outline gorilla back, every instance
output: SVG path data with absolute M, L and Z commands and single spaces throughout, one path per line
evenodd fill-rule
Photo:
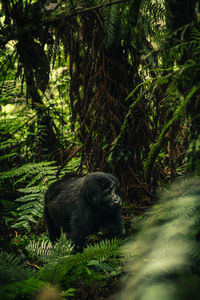
M 121 214 L 122 200 L 120 195 L 119 184 L 117 178 L 109 173 L 99 172 L 95 172 L 85 175 L 79 175 L 75 173 L 66 174 L 62 179 L 55 182 L 49 187 L 45 195 L 45 201 L 44 216 L 48 229 L 50 239 L 53 243 L 60 235 L 61 229 L 68 234 L 70 239 L 73 240 L 78 249 L 80 249 L 84 246 L 87 236 L 97 231 L 101 228 L 105 228 L 108 234 L 107 237 L 118 237 L 122 235 L 123 229 Z

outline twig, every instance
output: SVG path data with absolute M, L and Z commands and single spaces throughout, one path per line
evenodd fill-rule
M 68 162 L 79 152 L 83 149 L 85 145 L 82 146 L 75 151 L 68 157 L 67 158 L 62 164 L 58 170 L 56 174 L 56 177 L 58 177 L 60 173 L 63 168 L 67 163 Z

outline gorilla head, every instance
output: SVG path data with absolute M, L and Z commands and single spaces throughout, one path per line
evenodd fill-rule
M 108 173 L 98 172 L 94 172 L 96 173 L 91 173 L 82 178 L 82 182 L 81 186 L 80 195 L 85 198 L 87 203 L 88 202 L 98 208 L 99 210 L 106 211 L 114 209 L 120 209 L 118 208 L 122 206 L 122 200 L 120 194 L 119 184 L 117 178 L 112 175 Z

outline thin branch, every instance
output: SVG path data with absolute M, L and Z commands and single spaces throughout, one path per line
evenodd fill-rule
M 63 168 L 76 154 L 82 150 L 83 150 L 84 146 L 85 145 L 82 146 L 75 151 L 68 157 L 67 158 L 63 163 L 58 170 L 56 174 L 56 177 L 58 177 L 60 173 Z

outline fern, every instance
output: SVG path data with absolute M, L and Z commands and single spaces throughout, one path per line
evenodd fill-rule
M 7 138 L 8 136 L 11 137 L 10 132 L 11 130 L 12 132 L 12 126 L 17 126 L 17 125 L 13 118 L 12 121 L 8 120 L 1 120 L 0 118 L 0 161 L 9 161 L 10 159 L 11 158 L 18 155 L 18 154 L 16 149 L 18 141 L 17 138 L 13 137 L 11 138 Z M 3 169 L 1 168 L 0 168 L 1 171 Z
M 155 1 L 142 1 L 142 6 L 144 13 L 151 17 L 151 23 L 155 23 L 155 24 L 161 21 L 164 22 L 165 20 L 166 11 L 164 5 L 163 1 L 157 0 Z
M 34 275 L 36 273 L 32 270 L 27 268 L 25 268 L 24 264 L 22 264 L 21 259 L 21 257 L 11 254 L 9 254 L 5 252 L 0 252 L 0 281 L 1 285 L 2 285 L 16 281 L 18 281 L 26 279 L 29 277 Z
M 0 291 L 1 299 L 8 300 L 25 299 L 29 298 L 32 299 L 33 294 L 46 284 L 37 278 L 35 277 L 30 277 L 26 279 L 12 283 L 9 283 L 4 286 L 0 286 Z
M 30 296 L 42 286 L 45 284 L 42 281 L 36 277 L 36 271 L 27 267 L 24 263 L 22 263 L 21 257 L 11 254 L 4 252 L 0 252 L 0 295 L 1 299 L 8 300 L 24 298 L 26 296 Z
M 129 275 L 129 281 L 123 299 L 187 299 L 187 295 L 190 295 L 192 299 L 198 299 L 197 294 L 199 289 L 193 290 L 196 284 L 200 282 L 200 248 L 199 237 L 200 231 L 199 227 L 200 221 L 200 177 L 177 180 L 170 188 L 160 195 L 161 202 L 153 207 L 143 225 L 136 239 L 125 247 L 125 251 L 132 255 L 129 271 L 131 275 Z
M 105 33 L 104 42 L 106 48 L 110 48 L 115 42 L 115 41 L 119 39 L 119 33 L 117 29 L 121 27 L 119 25 L 120 22 L 119 15 L 119 5 L 111 5 L 109 6 L 104 8 L 103 12 L 104 22 L 104 35 Z
M 0 252 L 0 293 L 1 299 L 8 300 L 24 298 L 26 296 L 30 296 L 42 286 L 45 284 L 43 282 L 35 276 L 37 274 L 35 270 L 29 268 L 22 262 L 21 257 L 11 254 L 4 252 Z
M 39 186 L 28 187 L 30 188 L 19 189 L 18 191 L 25 194 L 26 195 L 19 198 L 15 201 L 21 203 L 21 205 L 17 208 L 18 216 L 17 222 L 13 225 L 12 226 L 12 227 L 17 228 L 24 228 L 28 230 L 30 230 L 30 224 L 33 223 L 37 223 L 38 219 L 43 217 L 44 197 L 45 192 L 47 187 L 46 186 L 38 185 Z
M 58 283 L 67 279 L 68 284 L 67 288 L 69 288 L 78 281 L 84 281 L 90 284 L 94 279 L 98 280 L 121 273 L 119 257 L 119 246 L 121 242 L 115 239 L 111 241 L 107 240 L 101 242 L 93 246 L 90 246 L 81 253 L 73 254 L 73 246 L 69 240 L 62 234 L 58 242 L 53 246 L 48 241 L 31 242 L 27 248 L 27 249 L 31 255 L 35 255 L 45 263 L 44 267 L 39 271 L 39 277 L 42 281 L 44 279 L 52 283 Z
M 67 256 L 71 255 L 73 250 L 73 246 L 71 242 L 70 241 L 66 239 L 65 235 L 62 233 L 60 238 L 58 242 L 54 245 L 48 240 L 43 239 L 36 241 L 31 241 L 27 247 L 27 250 L 34 259 L 35 257 L 43 262 L 48 263 L 48 262 L 52 263 L 53 261 L 57 261 L 60 257 Z
M 12 177 L 21 177 L 20 179 L 15 182 L 17 183 L 22 182 L 26 182 L 28 178 L 32 178 L 32 181 L 28 184 L 31 185 L 43 179 L 48 176 L 49 177 L 54 177 L 57 167 L 55 166 L 51 166 L 56 163 L 54 162 L 43 162 L 45 161 L 38 163 L 32 163 L 26 164 L 20 167 L 12 169 L 8 171 L 0 173 L 1 178 L 4 179 Z
M 15 185 L 29 182 L 28 183 L 25 188 L 18 189 L 18 191 L 24 195 L 15 200 L 19 205 L 17 209 L 17 222 L 11 226 L 17 228 L 24 228 L 29 231 L 32 223 L 37 223 L 38 219 L 42 218 L 43 214 L 44 200 L 44 195 L 46 190 L 48 186 L 51 182 L 55 181 L 57 168 L 54 164 L 54 162 L 41 162 L 39 163 L 30 163 L 14 169 L 4 172 L 0 173 L 0 177 L 3 181 L 8 178 L 13 178 L 15 181 Z

